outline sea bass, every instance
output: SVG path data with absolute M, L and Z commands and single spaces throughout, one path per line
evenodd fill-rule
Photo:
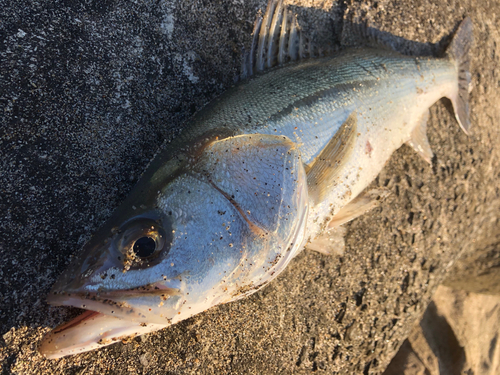
M 129 197 L 118 207 L 109 220 L 93 237 L 60 277 L 47 298 L 48 303 L 86 309 L 84 314 L 46 334 L 39 351 L 48 358 L 57 358 L 98 348 L 131 337 L 162 329 L 217 305 L 241 299 L 257 291 L 280 274 L 294 256 L 305 247 L 327 252 L 336 242 L 335 229 L 376 205 L 383 191 L 362 192 L 374 180 L 394 151 L 407 142 L 429 163 L 433 156 L 426 135 L 426 119 L 429 107 L 444 96 L 451 100 L 458 123 L 466 133 L 469 128 L 469 50 L 472 38 L 472 22 L 467 18 L 460 25 L 443 58 L 410 57 L 382 48 L 348 48 L 329 57 L 301 59 L 304 42 L 295 17 L 280 1 L 271 0 L 266 13 L 256 24 L 253 46 L 244 68 L 250 77 L 236 85 L 191 118 L 182 132 L 155 157 Z

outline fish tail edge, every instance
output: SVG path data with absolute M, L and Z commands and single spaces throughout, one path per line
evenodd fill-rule
M 469 116 L 470 112 L 469 103 L 469 97 L 471 84 L 470 63 L 470 51 L 473 41 L 473 24 L 470 17 L 466 17 L 459 26 L 451 42 L 446 51 L 447 56 L 454 61 L 457 67 L 458 79 L 458 89 L 457 94 L 450 98 L 452 103 L 457 121 L 467 135 L 471 125 Z

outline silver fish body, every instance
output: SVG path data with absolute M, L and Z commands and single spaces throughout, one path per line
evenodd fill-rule
M 371 49 L 350 49 L 332 58 L 323 58 L 284 67 L 255 78 L 230 90 L 205 111 L 194 118 L 193 127 L 200 129 L 222 125 L 234 134 L 255 134 L 284 135 L 298 145 L 303 163 L 307 166 L 320 154 L 351 113 L 356 112 L 358 137 L 352 155 L 342 170 L 342 182 L 332 186 L 326 198 L 318 205 L 310 204 L 308 233 L 312 235 L 320 229 L 313 222 L 322 223 L 360 193 L 378 174 L 394 151 L 410 139 L 411 133 L 420 122 L 430 106 L 443 97 L 456 98 L 458 94 L 458 65 L 449 58 L 409 57 L 390 51 Z
M 236 85 L 193 117 L 179 136 L 156 156 L 131 194 L 101 229 L 94 236 L 57 282 L 48 298 L 48 303 L 80 307 L 90 311 L 80 318 L 56 329 L 44 339 L 40 351 L 50 359 L 93 349 L 127 336 L 146 333 L 166 327 L 216 305 L 233 301 L 255 292 L 277 276 L 295 255 L 324 232 L 332 218 L 358 196 L 378 174 L 393 152 L 412 137 L 431 105 L 442 97 L 451 98 L 461 127 L 468 129 L 468 109 L 463 109 L 464 75 L 463 55 L 452 50 L 444 58 L 410 57 L 384 50 L 364 48 L 346 50 L 334 56 L 292 63 L 266 72 Z M 470 21 L 465 21 L 455 49 L 460 52 L 471 31 Z M 324 161 L 324 149 L 340 157 L 318 168 Z M 347 129 L 351 136 L 342 138 L 341 133 Z M 314 169 L 318 177 L 313 184 Z M 356 124 L 348 129 L 346 123 Z

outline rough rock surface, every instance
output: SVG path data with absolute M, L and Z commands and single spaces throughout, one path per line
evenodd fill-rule
M 500 295 L 500 243 L 493 243 L 481 249 L 463 254 L 455 263 L 449 273 L 448 277 L 444 280 L 443 284 L 456 289 L 483 294 L 496 295 Z
M 342 29 L 342 19 L 368 20 L 373 27 L 417 42 L 443 42 L 433 49 L 438 53 L 462 18 L 469 14 L 475 25 L 476 43 L 472 51 L 472 129 L 469 137 L 462 133 L 443 101 L 432 107 L 428 132 L 435 156 L 430 167 L 406 146 L 397 151 L 372 186 L 385 186 L 393 192 L 380 208 L 349 224 L 346 251 L 342 257 L 303 252 L 273 284 L 246 300 L 214 308 L 169 329 L 78 356 L 50 362 L 35 351 L 44 332 L 78 313 L 75 309 L 48 307 L 43 299 L 54 281 L 75 253 L 127 194 L 159 146 L 181 129 L 185 119 L 232 84 L 239 73 L 242 48 L 248 47 L 255 14 L 266 5 L 264 0 L 238 1 L 177 0 L 173 1 L 77 0 L 0 2 L 0 215 L 0 320 L 1 324 L 0 359 L 3 373 L 75 374 L 80 373 L 302 373 L 381 374 L 424 312 L 434 292 L 458 257 L 500 242 L 500 210 L 499 85 L 500 5 L 494 1 L 449 0 L 445 1 L 401 0 L 298 1 L 296 9 L 305 28 L 333 32 Z
M 421 321 L 415 326 L 386 370 L 383 375 L 430 375 L 451 374 L 496 375 L 500 373 L 500 343 L 498 339 L 500 335 L 500 296 L 487 295 L 452 289 L 444 286 L 439 286 Z

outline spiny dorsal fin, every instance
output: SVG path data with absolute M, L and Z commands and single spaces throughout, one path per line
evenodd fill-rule
M 315 56 L 315 51 L 322 51 L 318 53 L 328 53 L 331 46 L 321 46 L 324 48 L 318 48 L 313 44 L 311 40 L 304 32 L 299 25 L 296 14 L 285 4 L 283 0 L 269 0 L 266 11 L 264 15 L 258 15 L 254 25 L 252 45 L 249 52 L 244 55 L 241 79 L 248 78 L 254 74 L 285 63 Z
M 352 112 L 335 135 L 317 157 L 306 167 L 307 175 L 309 196 L 313 199 L 314 203 L 316 204 L 322 201 L 325 195 L 334 183 L 340 172 L 347 161 L 353 150 L 356 142 L 357 120 L 356 112 Z
M 411 139 L 406 143 L 415 150 L 427 163 L 431 164 L 433 153 L 428 141 L 427 134 L 427 124 L 429 116 L 429 112 L 427 110 L 422 117 L 420 122 L 413 130 L 411 134 Z

